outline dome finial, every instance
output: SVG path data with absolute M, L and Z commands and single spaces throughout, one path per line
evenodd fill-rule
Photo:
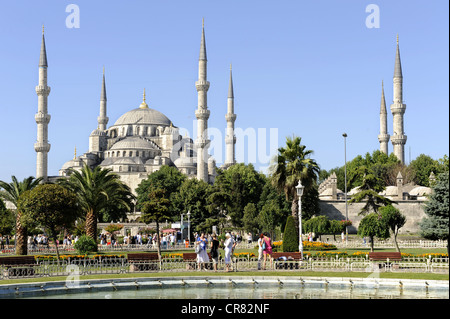
M 73 160 L 76 160 L 77 156 L 77 150 L 75 145 L 74 152 L 74 156 Z
M 148 108 L 148 106 L 146 102 L 146 96 L 145 89 L 144 87 L 143 96 L 143 101 L 140 105 L 140 107 L 141 109 Z

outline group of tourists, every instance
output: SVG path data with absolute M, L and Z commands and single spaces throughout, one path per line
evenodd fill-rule
M 228 233 L 225 234 L 225 240 L 219 241 L 216 234 L 212 234 L 209 241 L 205 234 L 201 233 L 196 239 L 194 246 L 197 256 L 198 270 L 206 269 L 206 265 L 211 261 L 208 254 L 208 248 L 212 261 L 213 269 L 216 273 L 220 254 L 219 251 L 219 247 L 224 249 L 225 272 L 233 271 L 232 262 L 232 257 L 236 246 L 238 242 L 232 234 Z M 258 270 L 262 269 L 266 270 L 266 262 L 269 261 L 269 265 L 272 266 L 272 243 L 271 239 L 267 233 L 261 233 L 258 239 Z

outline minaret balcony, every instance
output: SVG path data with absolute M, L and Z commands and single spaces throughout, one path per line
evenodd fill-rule
M 198 149 L 203 149 L 209 145 L 210 141 L 209 139 L 197 138 L 195 142 L 195 147 Z
M 393 115 L 395 114 L 399 114 L 403 115 L 405 112 L 406 108 L 406 104 L 400 103 L 394 103 L 392 104 L 391 104 L 390 108 Z
M 378 139 L 380 143 L 385 142 L 385 143 L 389 141 L 390 137 L 390 135 L 388 134 L 379 134 L 378 137 Z
M 236 142 L 236 136 L 234 135 L 232 136 L 226 136 L 225 139 L 225 143 L 228 144 L 235 144 Z
M 44 86 L 38 85 L 40 86 L 36 86 L 35 90 L 36 90 L 37 95 L 41 95 L 48 96 L 50 94 L 51 88 L 48 86 Z
M 232 122 L 234 123 L 236 119 L 236 114 L 226 114 L 225 117 L 227 122 Z
M 48 124 L 50 122 L 51 116 L 48 114 L 44 114 L 43 112 L 39 112 L 35 114 L 35 120 L 37 124 Z
M 209 119 L 210 113 L 210 111 L 206 109 L 197 109 L 195 112 L 196 118 L 199 120 L 205 120 Z
M 398 135 L 394 134 L 396 135 L 391 136 L 391 138 L 390 138 L 393 145 L 402 144 L 402 145 L 406 144 L 407 138 L 407 136 L 402 134 L 403 135 Z
M 48 143 L 43 143 L 37 142 L 34 144 L 34 148 L 36 152 L 49 152 L 50 150 L 51 145 Z
M 195 82 L 195 85 L 198 92 L 201 91 L 208 91 L 209 87 L 210 87 L 210 83 L 209 81 L 199 80 Z
M 109 119 L 108 117 L 99 116 L 97 119 L 97 120 L 99 124 L 103 124 L 106 125 L 108 123 Z

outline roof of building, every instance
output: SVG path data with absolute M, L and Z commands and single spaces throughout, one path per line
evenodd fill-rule
M 171 120 L 162 113 L 156 110 L 149 108 L 136 108 L 124 114 L 115 122 L 114 126 L 123 125 L 135 124 L 144 125 L 161 125 L 166 126 L 171 125 Z

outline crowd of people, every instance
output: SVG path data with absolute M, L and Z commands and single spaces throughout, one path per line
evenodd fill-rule
M 198 270 L 206 269 L 206 266 L 210 261 L 208 250 L 212 260 L 213 269 L 216 273 L 218 269 L 217 268 L 220 256 L 219 249 L 220 248 L 224 249 L 225 272 L 233 271 L 232 264 L 232 259 L 234 250 L 237 245 L 243 238 L 232 233 L 225 233 L 225 240 L 218 240 L 217 234 L 208 235 L 204 233 L 200 234 L 195 234 L 195 242 L 194 246 L 197 256 Z M 258 239 L 258 269 L 266 270 L 266 263 L 268 262 L 269 266 L 272 266 L 272 241 L 267 233 L 261 233 Z M 248 239 L 248 243 L 252 243 L 252 239 L 249 235 Z

